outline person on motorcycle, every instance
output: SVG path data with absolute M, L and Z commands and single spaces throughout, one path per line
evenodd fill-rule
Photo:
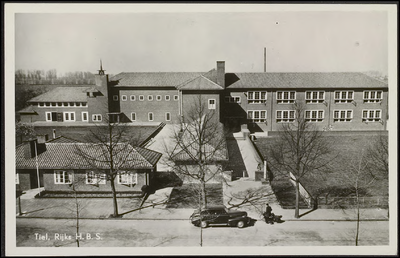
M 272 214 L 272 209 L 267 202 L 266 207 L 266 212 L 265 213 L 266 217 L 270 217 Z

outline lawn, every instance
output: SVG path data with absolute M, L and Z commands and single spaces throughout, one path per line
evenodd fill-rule
M 166 208 L 190 208 L 197 209 L 198 207 L 199 196 L 198 192 L 199 186 L 198 184 L 183 184 L 182 186 L 174 188 L 171 193 L 169 202 Z M 208 205 L 212 206 L 213 205 L 223 205 L 223 195 L 222 184 L 206 184 L 207 199 Z
M 312 196 L 346 197 L 351 196 L 352 190 L 348 183 L 347 175 L 349 166 L 359 159 L 361 151 L 367 149 L 379 136 L 382 132 L 329 132 L 325 137 L 330 142 L 332 149 L 332 156 L 331 169 L 327 172 L 306 176 L 301 179 L 301 183 Z M 292 194 L 294 199 L 294 188 L 290 188 L 290 182 L 282 182 L 289 179 L 283 178 L 276 173 L 272 182 L 272 188 L 277 192 L 277 197 L 282 203 L 286 203 L 286 199 L 290 199 Z M 365 189 L 361 189 L 361 195 L 364 197 L 376 197 L 388 195 L 388 179 L 383 180 L 378 180 Z M 256 140 L 256 145 L 260 153 L 264 157 L 268 155 L 268 146 L 278 139 L 276 137 L 260 138 Z M 279 195 L 282 189 L 290 190 L 286 195 Z M 387 135 L 387 131 L 382 134 Z

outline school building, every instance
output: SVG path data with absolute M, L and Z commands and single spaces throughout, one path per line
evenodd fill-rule
M 363 131 L 376 130 L 385 130 L 388 118 L 388 84 L 384 82 L 361 73 L 351 72 L 343 72 L 327 73 L 323 72 L 305 73 L 225 73 L 225 61 L 217 61 L 215 68 L 207 72 L 152 72 L 146 73 L 124 72 L 109 78 L 101 66 L 96 76 L 96 85 L 89 87 L 60 87 L 31 99 L 28 107 L 19 112 L 22 122 L 34 123 L 38 122 L 71 124 L 100 123 L 108 122 L 145 123 L 152 122 L 177 123 L 185 117 L 185 113 L 200 98 L 207 109 L 215 112 L 220 122 L 227 126 L 236 127 L 245 124 L 250 128 L 266 132 L 279 130 L 279 124 L 293 122 L 296 116 L 293 107 L 293 103 L 304 103 L 305 109 L 304 115 L 306 120 L 317 125 L 322 130 L 346 131 L 357 130 Z

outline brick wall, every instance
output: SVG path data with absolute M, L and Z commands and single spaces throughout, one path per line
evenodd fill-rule
M 156 88 L 154 89 L 134 88 L 128 89 L 120 89 L 119 92 L 113 92 L 113 95 L 118 96 L 118 101 L 112 101 L 120 104 L 120 110 L 130 120 L 132 120 L 132 113 L 135 113 L 136 117 L 135 122 L 151 122 L 149 119 L 149 113 L 153 113 L 153 122 L 177 123 L 179 118 L 179 102 L 180 104 L 178 89 L 170 88 Z M 170 118 L 166 117 L 169 112 Z M 114 96 L 110 96 L 111 100 Z M 177 100 L 175 96 L 178 96 Z
M 185 112 L 188 112 L 198 105 L 199 101 L 201 101 L 202 105 L 205 105 L 206 111 L 214 110 L 215 111 L 215 115 L 214 116 L 217 122 L 221 122 L 220 113 L 220 92 L 206 91 L 199 92 L 195 91 L 183 91 L 182 94 L 183 98 L 182 105 L 183 114 L 185 114 Z M 209 109 L 209 100 L 211 99 L 215 100 L 215 109 Z
M 23 191 L 31 189 L 31 177 L 29 172 L 19 171 L 18 172 L 19 184 L 16 185 L 16 189 L 19 190 Z
M 78 122 L 82 122 L 82 112 L 87 112 L 89 111 L 88 107 L 39 107 L 38 104 L 33 104 L 32 109 L 38 114 L 30 115 L 21 114 L 21 121 L 27 123 L 40 121 L 45 122 L 46 120 L 46 112 L 53 112 L 62 113 L 64 119 L 64 112 L 74 112 L 75 114 L 75 121 Z M 50 121 L 49 123 L 56 123 L 58 122 L 54 122 Z

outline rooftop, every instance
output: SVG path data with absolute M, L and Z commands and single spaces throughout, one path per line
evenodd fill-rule
M 314 73 L 228 73 L 225 75 L 226 87 L 230 89 L 240 88 L 238 89 L 247 88 L 292 88 L 296 89 L 301 88 L 389 88 L 387 83 L 376 79 L 362 73 L 352 72 L 342 72 L 328 73 L 316 72 Z
M 93 87 L 58 87 L 56 88 L 51 90 L 47 92 L 33 98 L 28 101 L 29 102 L 67 102 L 71 101 L 76 102 L 86 102 L 87 100 L 87 96 L 86 91 Z
M 45 143 L 46 150 L 37 156 L 37 160 L 40 169 L 109 169 L 110 163 L 108 162 L 109 156 L 105 146 L 100 144 L 84 143 L 53 142 L 49 141 Z M 158 161 L 160 159 L 162 154 L 154 151 L 121 143 L 114 146 L 115 151 L 114 162 L 114 166 L 119 169 L 151 169 Z M 36 158 L 29 158 L 25 157 L 25 153 L 29 147 L 30 149 L 29 143 L 25 143 L 18 146 L 16 150 L 16 169 L 36 169 Z

